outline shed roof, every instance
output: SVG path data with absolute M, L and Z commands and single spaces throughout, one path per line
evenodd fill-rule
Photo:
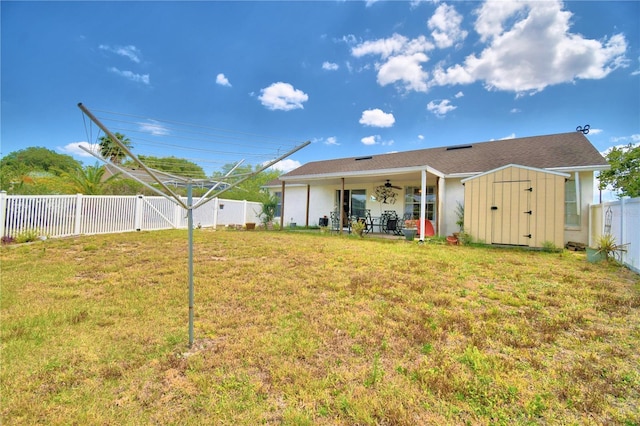
M 510 164 L 517 164 L 535 168 L 566 171 L 574 169 L 599 170 L 608 168 L 607 162 L 581 131 L 557 134 L 465 144 L 461 145 L 409 151 L 395 153 L 310 162 L 282 176 L 283 181 L 294 181 L 301 179 L 343 174 L 350 175 L 367 175 L 380 171 L 388 171 L 396 169 L 400 171 L 427 167 L 444 175 L 471 175 L 484 172 Z

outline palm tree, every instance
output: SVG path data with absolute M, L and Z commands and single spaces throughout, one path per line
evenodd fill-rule
M 87 195 L 100 195 L 104 193 L 106 188 L 111 181 L 116 179 L 119 175 L 119 173 L 103 180 L 106 169 L 97 163 L 93 166 L 88 166 L 78 169 L 74 172 L 63 172 L 62 176 L 69 180 L 73 188 L 77 193 L 81 193 Z
M 108 159 L 112 162 L 119 165 L 126 156 L 126 154 L 119 145 L 110 138 L 111 137 L 105 135 L 99 138 L 100 153 L 103 158 Z M 124 135 L 117 132 L 114 135 L 121 141 L 123 145 L 129 149 L 133 148 L 132 144 L 130 139 Z

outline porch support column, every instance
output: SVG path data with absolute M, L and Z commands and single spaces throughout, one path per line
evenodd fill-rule
M 441 233 L 443 228 L 444 212 L 443 208 L 444 204 L 443 200 L 446 188 L 446 183 L 445 179 L 441 177 L 437 177 L 436 181 L 437 195 L 436 202 L 437 210 L 436 214 L 437 220 L 437 235 L 441 235 Z
M 345 183 L 345 179 L 341 177 L 341 185 L 340 200 L 340 204 L 339 208 L 340 212 L 339 219 L 339 233 L 341 234 L 343 233 L 344 213 L 344 199 Z
M 420 210 L 420 232 L 419 241 L 422 242 L 424 241 L 425 230 L 426 226 L 424 226 L 425 222 L 426 214 L 426 207 L 427 175 L 427 169 L 421 171 L 421 187 Z
M 285 197 L 285 183 L 286 182 L 282 181 L 281 188 L 281 192 L 282 196 L 281 201 L 281 211 L 280 226 L 280 230 L 284 229 L 284 225 Z
M 310 186 L 308 183 L 307 187 L 307 191 L 306 208 L 306 216 L 305 225 L 308 229 L 309 225 L 309 217 L 310 197 Z

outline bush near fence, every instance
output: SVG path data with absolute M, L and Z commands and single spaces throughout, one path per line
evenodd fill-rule
M 57 237 L 150 230 L 157 230 L 187 227 L 187 211 L 176 203 L 162 196 L 147 197 L 142 195 L 134 196 L 124 196 L 48 195 L 37 196 L 9 195 L 0 191 L 0 236 L 13 237 L 21 234 L 37 232 L 48 237 Z M 260 203 L 254 202 L 222 199 L 214 198 L 193 211 L 194 224 L 203 227 L 213 227 L 231 225 L 240 225 L 259 222 Z M 199 200 L 194 197 L 193 204 Z
M 631 269 L 635 272 L 640 273 L 640 198 L 634 198 L 632 199 L 623 199 L 590 206 L 590 214 L 589 245 L 593 247 L 597 244 L 598 239 L 604 234 L 608 233 L 612 235 L 618 245 L 626 245 L 625 251 L 621 253 L 621 259 L 623 264 Z

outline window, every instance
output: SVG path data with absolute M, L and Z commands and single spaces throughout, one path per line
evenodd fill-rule
M 410 186 L 405 188 L 405 202 L 404 213 L 412 215 L 415 220 L 420 218 L 421 187 L 414 187 Z M 426 186 L 426 218 L 431 221 L 435 221 L 435 186 Z
M 366 203 L 366 191 L 363 189 L 359 189 L 357 190 L 345 190 L 344 199 L 344 204 L 343 208 L 345 216 L 354 215 L 363 217 L 365 215 Z M 340 190 L 336 190 L 336 206 L 340 204 Z
M 576 182 L 573 178 L 565 182 L 565 226 L 577 227 L 581 225 L 579 210 L 578 200 L 576 188 Z
M 274 194 L 278 201 L 274 217 L 281 217 L 282 213 L 282 192 L 278 191 L 274 193 Z

